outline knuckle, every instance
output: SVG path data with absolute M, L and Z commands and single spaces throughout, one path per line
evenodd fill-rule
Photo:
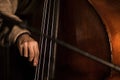
M 26 43 L 25 41 L 23 44 L 24 47 L 27 47 L 28 45 L 27 41 Z
M 35 45 L 38 45 L 37 41 L 33 41 L 29 44 Z
M 28 43 L 26 42 L 24 42 L 23 45 L 27 46 Z
M 37 45 L 37 41 L 32 42 Z

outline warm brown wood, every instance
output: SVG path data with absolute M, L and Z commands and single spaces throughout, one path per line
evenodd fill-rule
M 91 4 L 93 4 L 96 9 L 101 17 L 103 21 L 106 26 L 106 28 L 108 32 L 111 43 L 112 55 L 112 62 L 117 65 L 120 66 L 120 57 L 119 52 L 120 54 L 120 48 L 119 50 L 120 46 L 120 21 L 119 23 L 120 19 L 120 0 L 97 0 L 99 1 L 95 0 L 91 0 Z M 116 72 L 113 72 L 112 75 L 109 80 L 120 80 L 120 74 Z
M 117 64 L 119 64 L 119 56 L 117 55 L 119 52 L 119 43 L 118 45 L 119 39 L 119 34 L 115 35 L 113 35 L 114 31 L 116 34 L 116 29 L 118 33 L 119 31 L 118 27 L 120 23 L 115 21 L 120 19 L 120 18 L 115 16 L 117 15 L 109 16 L 111 21 L 114 17 L 115 22 L 116 27 L 110 27 L 111 29 L 109 30 L 105 23 L 104 18 L 100 15 L 99 11 L 96 7 L 91 5 L 88 1 L 88 0 L 61 0 L 59 27 L 58 35 L 58 39 L 62 40 L 75 46 L 79 48 L 103 59 L 110 62 L 111 60 L 111 55 L 110 44 L 109 40 L 111 41 L 112 40 L 113 47 L 113 51 L 115 54 L 113 57 L 113 62 Z M 55 80 L 105 80 L 110 74 L 110 68 L 106 66 L 85 57 L 77 53 L 59 45 L 57 45 L 57 50 L 55 76 Z M 10 61 L 14 61 L 14 62 L 10 62 L 10 69 L 11 73 L 10 77 L 11 80 L 15 80 L 15 78 L 18 80 L 33 80 L 34 75 L 34 69 L 29 63 L 26 59 L 25 59 L 19 55 L 17 49 L 15 52 L 15 46 L 10 50 L 14 49 L 11 52 Z M 38 29 L 36 30 L 40 30 L 42 12 L 37 10 L 34 14 L 35 15 L 30 15 L 26 16 L 30 21 L 28 21 L 32 27 Z M 33 33 L 35 38 L 39 41 L 39 37 L 38 33 Z M 107 14 L 109 13 L 113 14 L 104 8 L 102 8 L 103 12 Z M 117 77 L 113 77 L 108 80 L 117 80 L 119 79 L 118 75 Z M 93 1 L 98 1 L 97 3 L 101 3 L 99 1 L 104 1 L 102 0 L 90 0 Z M 37 7 L 38 10 L 41 7 L 41 6 Z M 104 0 L 107 1 L 113 1 L 111 0 Z M 16 64 L 12 64 L 15 62 Z M 25 18 L 25 17 L 24 15 L 23 18 Z M 117 3 L 118 0 L 116 0 Z M 116 25 L 117 22 L 118 25 Z M 109 36 L 111 35 L 112 37 Z
M 59 31 L 58 38 L 79 48 L 88 52 L 105 60 L 110 61 L 111 54 L 110 49 L 109 42 L 105 27 L 99 16 L 96 12 L 94 8 L 90 5 L 87 0 L 61 0 L 60 19 Z M 87 58 L 78 54 L 63 47 L 58 46 L 57 58 L 57 62 L 55 63 L 57 64 L 56 69 L 56 80 L 104 80 L 109 74 L 110 70 L 111 69 L 107 67 L 94 61 Z

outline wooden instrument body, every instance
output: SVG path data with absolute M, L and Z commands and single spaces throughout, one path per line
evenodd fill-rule
M 58 39 L 62 40 L 74 46 L 78 47 L 78 48 L 98 57 L 104 60 L 111 62 L 111 56 L 112 52 L 117 53 L 119 52 L 119 46 L 113 44 L 117 44 L 115 40 L 119 40 L 119 36 L 118 35 L 118 39 L 115 39 L 113 33 L 117 30 L 119 33 L 119 28 L 116 27 L 106 27 L 105 23 L 104 18 L 102 18 L 99 12 L 99 9 L 98 9 L 91 5 L 88 0 L 60 0 L 60 11 L 59 22 L 58 35 Z M 59 45 L 57 45 L 56 60 L 55 76 L 55 80 L 104 80 L 109 76 L 110 76 L 111 69 L 108 67 L 95 61 L 90 59 L 75 52 Z M 29 75 L 28 73 L 30 73 L 30 75 L 33 75 L 34 73 L 34 69 L 26 60 L 15 60 L 18 59 L 18 54 L 16 58 L 15 56 L 17 55 L 12 54 L 12 60 L 14 55 L 14 62 L 18 64 L 17 67 L 12 62 L 8 65 L 12 66 L 8 69 L 12 68 L 11 71 L 15 69 L 17 69 L 15 71 L 16 71 L 21 68 L 21 69 L 29 67 L 25 72 L 26 72 L 27 76 L 20 76 L 24 71 L 24 70 L 20 73 L 16 74 L 18 72 L 15 72 L 13 73 L 17 75 L 16 77 L 19 79 L 18 77 L 21 77 L 21 79 L 25 78 L 25 80 L 28 79 Z M 36 12 L 33 17 L 29 19 L 30 21 L 30 25 L 37 29 L 40 29 L 41 21 L 41 15 L 42 13 L 40 9 L 40 11 L 36 10 Z M 113 62 L 114 62 L 117 64 L 119 64 L 119 55 L 117 59 L 115 59 L 117 55 L 118 54 L 115 54 Z M 35 33 L 33 33 L 37 40 L 39 41 L 39 35 L 38 35 Z M 111 41 L 113 46 L 113 51 L 111 51 L 111 45 L 110 47 Z M 24 61 L 25 61 L 24 67 L 23 65 L 19 65 Z M 110 80 L 117 80 L 117 79 L 113 78 L 110 78 Z M 114 37 L 110 37 L 111 34 Z M 11 80 L 15 80 L 12 78 L 11 78 Z M 119 77 L 116 78 L 119 80 L 119 78 Z M 110 32 L 108 29 L 110 28 Z M 13 51 L 15 54 L 17 53 Z M 27 62 L 27 66 L 25 65 Z M 14 77 L 13 76 L 11 73 L 12 77 Z M 33 78 L 33 77 L 34 76 L 30 77 Z M 41 0 L 43 1 L 45 0 Z M 94 1 L 96 0 L 92 0 Z
M 61 0 L 60 17 L 59 29 L 58 34 L 58 39 L 60 39 L 77 47 L 94 55 L 107 61 L 110 61 L 111 59 L 111 55 L 109 39 L 107 34 L 106 29 L 100 17 L 96 11 L 90 3 L 86 0 Z M 58 46 L 57 58 L 56 65 L 57 63 L 56 70 L 56 76 L 57 76 L 56 80 L 96 80 L 102 80 L 106 78 L 110 73 L 110 68 L 103 65 L 88 58 L 78 54 L 76 52 L 66 49 L 68 48 L 60 47 Z

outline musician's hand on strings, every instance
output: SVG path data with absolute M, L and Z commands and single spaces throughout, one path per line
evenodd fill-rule
M 36 41 L 27 34 L 24 34 L 20 36 L 17 41 L 17 45 L 20 52 L 20 55 L 28 58 L 31 63 L 33 60 L 33 64 L 35 67 L 38 63 L 39 51 L 39 50 L 37 41 Z

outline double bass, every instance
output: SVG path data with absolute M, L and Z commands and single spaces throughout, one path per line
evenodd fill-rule
M 43 33 L 48 36 L 55 37 L 56 39 L 56 35 L 57 33 L 57 39 L 59 39 L 72 45 L 93 55 L 98 57 L 106 61 L 115 63 L 115 64 L 119 65 L 119 58 L 120 57 L 115 54 L 119 52 L 119 44 L 117 43 L 119 39 L 119 33 L 116 38 L 115 32 L 116 33 L 120 32 L 118 27 L 119 23 L 116 21 L 119 21 L 119 16 L 118 12 L 119 8 L 119 0 L 113 1 L 114 0 L 107 1 L 109 0 L 97 0 L 99 1 L 93 0 L 61 0 L 57 2 L 60 2 L 59 9 L 60 9 L 58 12 L 58 6 L 55 7 L 53 6 L 51 12 L 49 6 L 50 7 L 54 4 L 54 0 L 52 4 L 52 0 L 48 0 L 48 3 L 51 2 L 46 9 L 48 10 L 48 13 L 46 13 L 47 18 L 46 22 L 48 23 L 40 22 L 45 26 L 51 27 L 55 24 L 57 24 L 57 31 L 51 31 L 54 32 L 49 34 L 51 34 L 56 33 L 55 35 L 48 35 L 49 33 L 49 29 L 48 28 L 44 29 L 48 31 Z M 77 52 L 70 50 L 67 48 L 60 45 L 58 45 L 54 47 L 53 48 L 53 44 L 51 49 L 56 49 L 54 50 L 49 50 L 49 49 L 54 42 L 54 38 L 52 43 L 51 40 L 44 38 L 43 40 L 47 43 L 42 42 L 44 48 L 46 45 L 50 46 L 45 49 L 41 49 L 41 53 L 43 51 L 48 52 L 43 60 L 41 58 L 43 58 L 44 57 L 40 57 L 42 66 L 40 65 L 37 70 L 37 76 L 34 80 L 50 80 L 54 77 L 55 80 L 106 80 L 104 79 L 112 80 L 118 80 L 119 78 L 119 73 L 113 71 L 111 74 L 111 68 L 97 62 L 77 53 Z M 57 53 L 53 54 L 52 55 L 53 59 L 51 60 L 52 62 L 47 68 L 45 67 L 49 65 L 49 61 L 44 61 L 44 59 L 51 59 L 49 53 L 51 54 L 51 53 L 55 51 Z M 57 11 L 56 13 L 52 13 L 53 9 L 55 8 L 57 7 L 56 11 Z M 54 16 L 53 20 L 58 20 L 53 24 L 51 19 Z M 51 13 L 53 15 L 51 18 Z M 40 66 L 41 67 L 43 68 L 41 70 Z M 117 2 L 117 6 L 115 5 Z M 50 66 L 54 65 L 53 67 Z M 111 6 L 114 5 L 113 7 Z M 43 10 L 44 11 L 45 7 Z M 111 76 L 112 73 L 112 78 Z
M 75 46 L 87 52 L 92 53 L 92 55 L 98 56 L 99 57 L 107 61 L 110 61 L 111 59 L 111 54 L 109 41 L 107 32 L 105 26 L 102 21 L 100 17 L 96 11 L 90 3 L 86 0 L 64 0 L 60 0 L 60 5 L 59 18 L 58 27 L 57 38 Z M 54 72 L 55 80 L 96 80 L 102 80 L 106 78 L 110 75 L 110 68 L 103 65 L 87 58 L 81 55 L 80 55 L 73 51 L 59 45 L 58 44 L 56 49 L 55 74 Z M 44 66 L 47 66 L 49 64 L 44 64 Z M 44 80 L 43 77 L 45 76 L 43 76 L 41 80 Z M 48 32 L 44 32 L 45 34 L 47 33 L 48 35 Z M 49 49 L 46 49 L 46 53 L 47 51 Z M 41 72 L 37 71 L 40 73 L 42 73 L 42 70 Z M 42 74 L 41 75 L 38 75 L 39 78 Z M 45 75 L 47 75 L 47 73 L 44 74 Z M 39 69 L 41 70 L 45 69 L 43 68 L 44 69 Z M 47 80 L 49 80 L 48 77 Z M 43 24 L 46 25 L 48 24 Z M 48 27 L 50 27 L 49 25 Z M 35 80 L 37 80 L 36 78 Z M 48 17 L 48 14 L 47 15 Z
M 33 17 L 33 20 L 31 21 L 32 26 L 35 26 L 36 30 L 39 27 L 36 27 L 40 25 L 41 29 L 38 33 L 41 31 L 44 34 L 48 36 L 53 37 L 68 43 L 76 47 L 102 59 L 106 61 L 116 63 L 114 64 L 119 65 L 119 55 L 118 57 L 119 49 L 119 45 L 117 40 L 119 40 L 119 11 L 119 0 L 114 1 L 112 0 L 59 0 L 43 0 L 43 3 L 47 3 L 47 5 L 43 6 L 41 11 L 37 11 Z M 111 68 L 95 61 L 85 56 L 78 54 L 78 52 L 73 51 L 54 42 L 55 40 L 48 39 L 44 37 L 42 38 L 40 37 L 40 48 L 41 53 L 40 58 L 40 62 L 39 66 L 37 66 L 34 80 L 54 80 L 52 79 L 59 80 L 104 80 L 108 78 L 108 77 L 110 78 L 107 80 L 119 80 L 119 73 L 113 71 L 112 73 L 112 77 L 110 77 L 111 73 Z M 27 69 L 29 74 L 29 72 L 31 72 L 33 72 L 29 69 Z M 55 32 L 52 27 L 53 25 L 55 28 Z M 33 75 L 32 77 L 27 74 L 28 77 L 33 78 Z M 41 13 L 44 13 L 43 14 L 42 18 L 41 18 Z M 46 27 L 42 27 L 43 26 L 47 26 L 47 29 Z M 43 19 L 41 21 L 38 19 Z M 51 63 L 49 64 L 49 59 Z M 55 12 L 54 14 L 54 10 L 56 10 Z M 38 39 L 38 35 L 34 35 L 37 36 Z M 60 4 L 56 3 L 59 2 Z M 39 4 L 38 7 L 40 7 Z M 58 10 L 59 7 L 59 12 Z

